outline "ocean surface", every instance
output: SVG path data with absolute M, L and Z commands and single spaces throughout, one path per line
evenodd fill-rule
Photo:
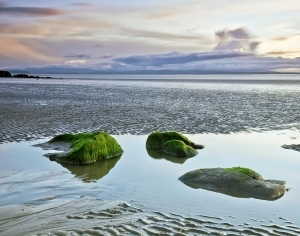
M 23 205 L 37 207 L 71 201 L 80 197 L 87 197 L 109 201 L 121 200 L 150 214 L 167 214 L 179 217 L 209 219 L 216 223 L 215 229 L 210 223 L 196 226 L 213 235 L 223 232 L 232 235 L 299 235 L 300 189 L 299 184 L 300 152 L 281 148 L 282 144 L 300 144 L 300 78 L 296 75 L 278 75 L 158 76 L 97 76 L 69 75 L 61 80 L 8 79 L 0 81 L 0 137 L 2 141 L 0 145 L 0 212 L 3 207 Z M 201 168 L 230 167 L 242 166 L 254 169 L 266 179 L 285 180 L 292 189 L 279 199 L 272 201 L 249 198 L 240 198 L 202 189 L 192 189 L 178 180 L 180 176 L 189 171 Z M 67 132 L 90 131 L 104 130 L 112 134 L 125 151 L 121 157 L 87 166 L 66 165 L 51 161 L 43 155 L 49 152 L 33 145 L 47 141 L 55 134 Z M 147 135 L 156 130 L 177 130 L 185 134 L 193 141 L 206 146 L 197 156 L 187 159 L 174 158 L 149 152 L 145 147 Z M 12 230 L 0 217 L 0 234 L 2 225 L 7 231 Z M 167 222 L 158 223 L 159 226 L 169 227 Z M 136 235 L 133 231 L 127 230 L 127 235 Z M 167 235 L 174 235 L 175 226 Z M 193 235 L 192 230 L 181 235 Z M 143 229 L 137 226 L 130 226 L 137 230 Z M 90 223 L 81 223 L 90 228 Z M 186 228 L 191 227 L 191 223 L 186 223 Z M 145 228 L 145 235 L 151 235 Z

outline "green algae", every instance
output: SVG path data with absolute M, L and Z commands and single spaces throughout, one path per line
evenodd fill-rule
M 84 164 L 93 163 L 101 159 L 108 159 L 122 154 L 123 150 L 122 149 L 115 139 L 108 134 L 104 132 L 96 132 L 94 133 L 87 133 L 69 134 L 65 134 L 59 135 L 55 137 L 49 141 L 50 143 L 61 142 L 66 142 L 71 143 L 71 150 L 60 158 L 63 162 L 64 159 L 73 163 Z
M 250 177 L 254 179 L 261 180 L 263 180 L 262 176 L 253 170 L 249 168 L 241 167 L 233 167 L 229 168 L 225 168 L 224 171 L 227 172 L 236 172 L 241 173 Z
M 198 154 L 198 153 L 195 149 L 190 146 L 185 144 L 183 141 L 177 140 L 169 140 L 171 141 L 166 141 L 163 146 L 163 151 L 169 154 L 180 157 L 192 157 Z
M 204 147 L 204 146 L 195 144 L 186 137 L 183 135 L 175 131 L 172 131 L 168 132 L 154 132 L 149 135 L 146 142 L 146 147 L 150 149 L 161 150 L 163 149 L 163 146 L 165 142 L 172 140 L 179 140 L 185 143 L 185 144 L 197 149 L 200 149 Z

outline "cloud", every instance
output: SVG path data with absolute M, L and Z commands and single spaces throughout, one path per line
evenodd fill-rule
M 65 62 L 67 64 L 85 64 L 86 62 L 86 60 L 70 60 Z
M 0 37 L 0 43 L 1 47 L 0 54 L 7 58 L 11 58 L 10 63 L 14 65 L 21 64 L 36 63 L 34 62 L 45 63 L 53 63 L 57 61 L 57 58 L 53 54 L 53 49 L 48 48 L 44 43 L 34 40 L 29 40 L 12 37 Z M 1 62 L 0 64 L 5 64 L 5 62 Z
M 106 59 L 114 57 L 114 55 L 104 55 L 100 57 L 97 57 L 101 59 Z
M 113 61 L 115 60 L 95 64 L 88 66 L 94 70 L 102 71 L 101 70 L 116 72 L 135 71 L 146 71 L 144 70 L 153 71 L 159 71 L 163 70 L 170 71 L 174 71 L 171 73 L 176 73 L 177 70 L 180 73 L 185 72 L 189 73 L 190 72 L 194 73 L 198 71 L 198 72 L 203 73 L 260 73 L 278 71 L 287 72 L 300 71 L 300 58 L 290 59 L 283 58 L 265 57 L 258 56 L 252 55 L 253 56 L 224 58 L 216 60 L 211 60 L 193 61 L 185 63 L 179 64 L 174 64 L 154 65 L 150 66 L 145 64 L 140 64 L 136 63 L 132 64 L 126 64 L 122 62 Z
M 69 4 L 72 6 L 83 7 L 88 7 L 95 6 L 93 4 L 84 2 L 77 2 Z
M 185 34 L 164 32 L 158 31 L 144 30 L 128 28 L 122 28 L 121 33 L 122 34 L 136 38 L 149 39 L 155 39 L 161 41 L 168 41 L 172 42 L 176 41 L 185 42 L 191 42 L 205 44 L 211 44 L 211 40 L 209 38 L 199 34 Z
M 200 61 L 214 60 L 230 58 L 239 57 L 243 57 L 253 55 L 245 52 L 231 51 L 219 51 L 217 52 L 191 53 L 182 53 L 176 52 L 165 54 L 161 54 L 139 55 L 131 55 L 133 56 L 115 58 L 114 61 L 130 65 L 143 66 L 159 66 L 179 64 L 183 64 Z
M 161 20 L 162 19 L 178 17 L 178 16 L 186 14 L 190 14 L 195 11 L 196 11 L 195 9 L 189 6 L 187 8 L 187 5 L 185 4 L 178 7 L 176 7 L 172 9 L 170 9 L 170 5 L 168 3 L 166 7 L 166 5 L 162 6 L 158 9 L 158 8 L 153 9 L 150 14 L 149 17 L 151 19 L 157 19 Z
M 279 41 L 285 41 L 289 39 L 289 37 L 285 36 L 276 36 L 278 37 L 274 37 L 270 40 Z
M 238 29 L 230 30 L 224 30 L 215 32 L 218 42 L 219 40 L 218 45 L 213 49 L 216 50 L 236 50 L 248 52 L 255 52 L 256 49 L 259 44 L 260 43 L 256 41 L 252 41 L 250 36 L 247 31 L 243 28 L 236 28 Z
M 91 57 L 91 55 L 83 54 L 72 54 L 64 56 L 64 58 L 70 58 L 85 59 L 90 59 Z
M 300 51 L 274 51 L 265 53 L 267 55 L 272 55 L 270 56 L 275 55 L 275 56 L 278 55 L 278 56 L 281 55 L 296 54 L 300 54 Z
M 0 15 L 3 14 L 11 15 L 17 17 L 21 15 L 21 16 L 40 17 L 45 17 L 50 16 L 61 15 L 62 13 L 62 11 L 54 8 L 50 8 L 30 7 L 11 7 L 2 2 L 0 2 Z
M 94 47 L 103 47 L 103 45 L 99 44 L 95 44 Z

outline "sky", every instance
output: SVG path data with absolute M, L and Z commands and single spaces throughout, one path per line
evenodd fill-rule
M 74 0 L 0 0 L 0 69 L 6 69 L 34 67 L 41 68 L 50 67 L 87 68 L 94 70 L 124 71 L 147 70 L 187 70 L 257 72 L 275 71 L 286 72 L 300 72 L 300 0 L 254 0 L 250 1 L 230 0 L 170 0 L 166 1 L 158 0 L 147 1 L 129 0 L 125 1 L 119 0 L 90 0 L 86 1 Z

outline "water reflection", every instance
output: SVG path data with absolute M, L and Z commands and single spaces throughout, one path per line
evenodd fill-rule
M 182 164 L 189 158 L 185 157 L 177 157 L 169 155 L 160 150 L 153 150 L 146 148 L 148 155 L 154 159 L 160 160 L 158 159 L 164 159 L 171 162 L 179 164 Z
M 273 201 L 280 199 L 282 196 L 283 198 L 284 192 L 282 195 L 272 198 L 267 198 L 260 196 L 249 194 L 244 192 L 229 190 L 225 188 L 219 188 L 215 187 L 212 185 L 208 184 L 206 185 L 204 184 L 200 186 L 198 185 L 189 184 L 185 182 L 182 181 L 183 183 L 191 188 L 195 189 L 199 189 L 200 188 L 205 190 L 212 191 L 218 193 L 224 194 L 232 197 L 243 198 L 253 198 L 262 200 Z
M 96 181 L 102 178 L 110 172 L 110 171 L 116 164 L 120 159 L 121 155 L 117 157 L 116 157 L 106 160 L 100 160 L 92 164 L 84 165 L 78 165 L 66 163 L 58 163 L 62 166 L 67 169 L 73 174 L 84 182 L 91 182 Z

